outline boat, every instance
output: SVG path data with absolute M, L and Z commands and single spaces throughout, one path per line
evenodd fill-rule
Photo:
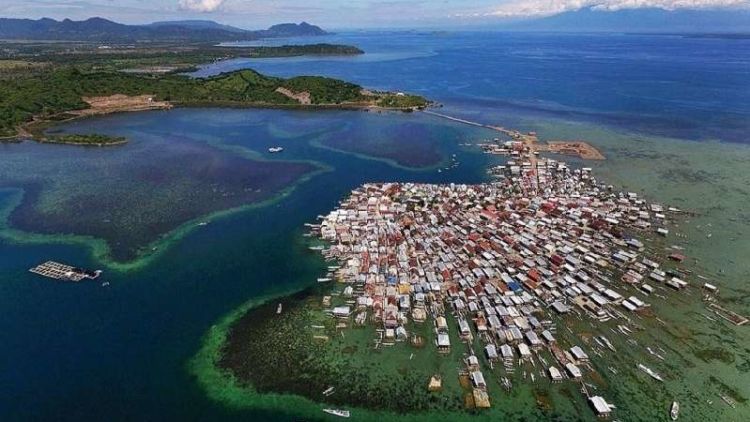
M 616 350 L 612 344 L 606 337 L 602 336 L 600 336 L 601 339 L 611 351 L 616 352 Z
M 619 328 L 620 332 L 626 335 L 628 335 L 633 332 L 632 331 L 630 328 L 624 325 L 618 325 L 618 330 Z
M 271 153 L 276 153 L 281 152 L 284 150 L 283 147 L 270 147 L 269 149 L 268 147 L 268 152 Z
M 677 401 L 673 401 L 670 411 L 670 416 L 673 421 L 677 420 L 679 416 L 680 407 L 678 402 Z
M 331 281 L 333 279 L 329 278 L 325 277 L 326 278 L 318 278 L 317 281 L 319 283 L 323 283 Z
M 322 409 L 323 411 L 324 412 L 332 415 L 341 417 L 345 418 L 349 418 L 350 416 L 350 411 L 346 410 L 335 409 L 331 409 L 325 408 L 327 409 Z
M 720 397 L 726 404 L 733 408 L 736 408 L 736 401 L 726 395 L 722 394 L 721 393 Z
M 277 314 L 281 314 L 282 310 L 282 305 L 280 302 L 277 307 L 277 311 L 276 312 Z
M 641 370 L 649 375 L 653 378 L 661 382 L 663 382 L 662 378 L 659 374 L 642 364 L 638 364 L 637 367 Z
M 510 391 L 512 387 L 512 384 L 510 380 L 506 377 L 502 377 L 501 380 L 503 387 L 508 391 Z

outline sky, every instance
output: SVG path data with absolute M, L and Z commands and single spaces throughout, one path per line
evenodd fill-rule
M 494 21 L 550 16 L 559 13 L 588 8 L 602 12 L 643 8 L 707 10 L 750 9 L 750 0 L 0 0 L 0 17 L 33 18 L 43 17 L 81 19 L 98 16 L 125 23 L 137 24 L 163 20 L 186 19 L 208 19 L 248 29 L 264 28 L 276 23 L 307 21 L 330 29 L 345 28 L 369 28 L 485 25 Z

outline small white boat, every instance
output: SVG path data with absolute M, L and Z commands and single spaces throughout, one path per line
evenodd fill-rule
M 657 373 L 649 368 L 642 364 L 638 364 L 637 367 L 641 370 L 649 375 L 653 378 L 661 382 L 663 381 L 662 377 Z
M 333 279 L 325 277 L 327 278 L 318 278 L 317 281 L 318 283 L 322 283 L 329 282 Z
M 734 400 L 728 396 L 723 394 L 721 394 L 720 397 L 726 404 L 733 408 L 736 408 L 736 404 L 735 400 Z
M 281 152 L 285 149 L 284 148 L 279 146 L 280 147 L 272 147 L 268 148 L 268 152 L 271 153 L 276 153 Z
M 350 416 L 350 411 L 346 410 L 334 409 L 323 409 L 323 412 L 336 416 L 342 417 L 345 418 L 349 418 Z
M 679 416 L 680 407 L 678 402 L 677 401 L 673 401 L 670 411 L 670 416 L 673 421 L 677 420 Z

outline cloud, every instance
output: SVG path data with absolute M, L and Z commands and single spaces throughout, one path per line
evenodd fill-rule
M 712 9 L 735 8 L 750 8 L 750 0 L 521 0 L 507 3 L 486 15 L 504 17 L 532 17 L 547 16 L 588 8 L 601 11 L 616 11 L 625 9 L 656 8 L 667 10 L 686 9 Z
M 199 12 L 212 12 L 217 10 L 223 4 L 225 0 L 179 0 L 179 5 L 181 9 Z

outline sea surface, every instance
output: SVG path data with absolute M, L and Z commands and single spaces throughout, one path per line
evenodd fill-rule
M 349 190 L 367 181 L 421 181 L 435 183 L 478 183 L 486 180 L 485 167 L 500 161 L 464 144 L 495 136 L 492 132 L 417 113 L 367 113 L 360 111 L 298 111 L 219 109 L 176 109 L 168 111 L 122 114 L 77 121 L 55 129 L 66 132 L 102 132 L 129 137 L 128 145 L 109 149 L 33 144 L 0 144 L 0 368 L 0 420 L 296 420 L 290 415 L 229 407 L 208 398 L 187 368 L 211 325 L 248 300 L 300 289 L 315 283 L 323 264 L 304 244 L 303 225 L 330 211 Z M 418 93 L 442 104 L 441 113 L 538 133 L 541 139 L 585 139 L 601 149 L 608 159 L 591 165 L 599 177 L 617 186 L 695 213 L 672 231 L 695 267 L 720 286 L 723 303 L 744 315 L 750 314 L 750 263 L 750 73 L 750 41 L 635 35 L 514 34 L 454 32 L 358 32 L 333 35 L 319 41 L 357 45 L 368 53 L 358 57 L 231 60 L 204 67 L 196 77 L 249 67 L 276 76 L 307 74 L 342 78 L 371 88 Z M 750 399 L 750 337 L 746 328 L 720 327 L 692 314 L 659 306 L 679 326 L 728 350 L 733 359 L 709 360 L 668 374 L 698 384 L 712 373 Z M 38 278 L 26 270 L 48 258 L 104 271 L 103 280 L 74 285 Z M 111 253 L 119 235 L 140 222 L 126 217 L 141 213 L 152 229 L 138 231 L 136 257 Z M 204 204 L 252 179 L 261 191 L 240 201 Z M 98 195 L 112 208 L 122 203 L 121 224 L 103 222 Z M 750 420 L 747 402 L 721 411 L 722 420 Z M 698 401 L 684 403 L 684 420 L 706 403 Z M 263 170 L 276 164 L 279 172 L 295 168 L 293 176 Z M 267 154 L 269 146 L 284 146 L 283 154 Z M 198 151 L 210 158 L 209 164 L 186 152 Z M 617 414 L 619 420 L 638 420 L 637 416 Z

